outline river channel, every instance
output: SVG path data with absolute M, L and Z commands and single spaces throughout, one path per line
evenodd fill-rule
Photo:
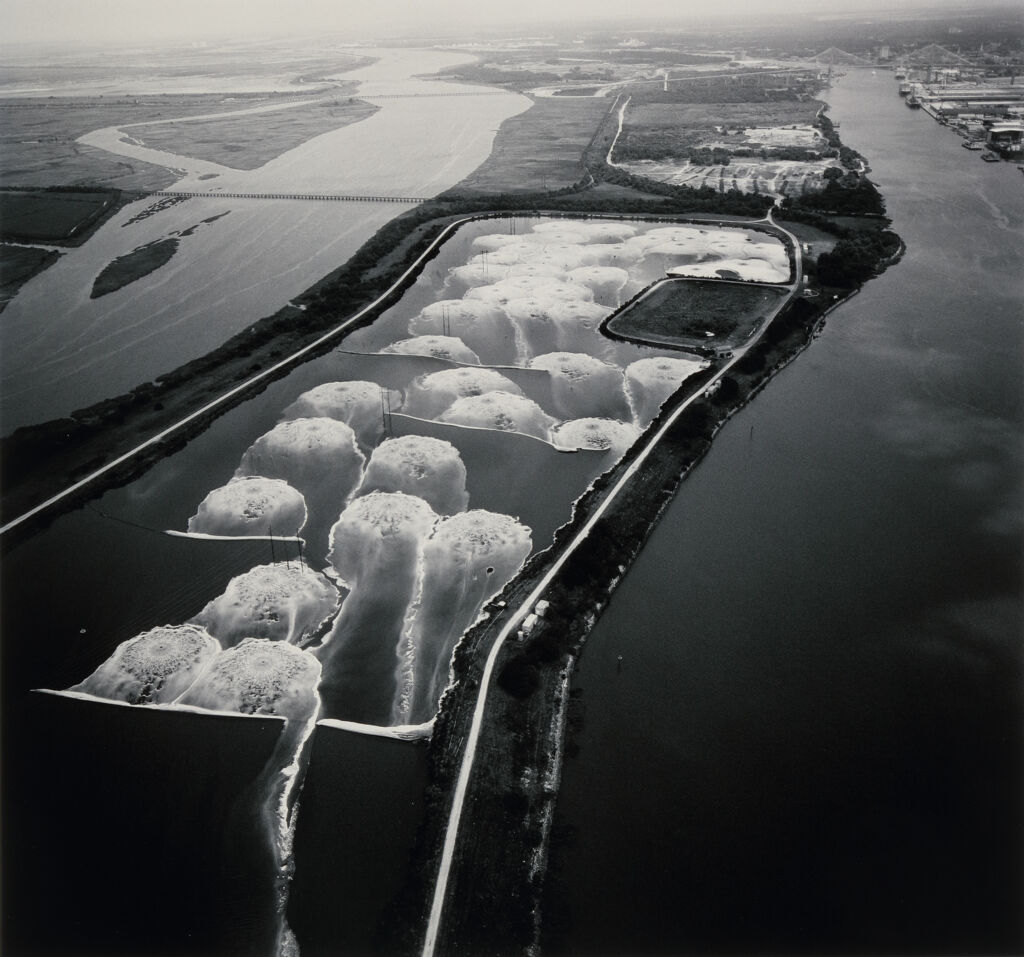
M 907 251 L 904 259 L 830 316 L 822 335 L 727 427 L 679 493 L 588 640 L 574 681 L 581 713 L 559 795 L 552 877 L 545 907 L 545 952 L 584 954 L 722 953 L 1006 953 L 1021 947 L 1021 457 L 1024 198 L 1020 174 L 1007 164 L 984 164 L 927 115 L 904 107 L 891 76 L 851 70 L 827 94 L 844 141 L 865 155 Z
M 218 198 L 215 193 L 300 193 L 410 197 L 430 197 L 457 183 L 486 159 L 500 122 L 529 108 L 528 98 L 485 88 L 418 78 L 468 59 L 468 55 L 429 50 L 367 50 L 377 61 L 342 77 L 360 83 L 357 95 L 371 100 L 379 111 L 363 121 L 314 137 L 254 170 L 239 170 L 126 142 L 115 128 L 93 132 L 82 139 L 92 146 L 166 166 L 182 175 L 175 188 L 210 194 L 150 212 L 153 197 L 130 203 L 105 223 L 83 246 L 65 251 L 60 260 L 25 284 L 6 308 L 0 340 L 0 434 L 57 417 L 127 391 L 213 349 L 255 321 L 278 310 L 346 260 L 384 224 L 415 204 Z M 175 236 L 181 244 L 171 261 L 147 276 L 99 299 L 90 298 L 94 280 L 107 264 L 139 247 Z M 123 135 L 145 135 L 128 127 Z

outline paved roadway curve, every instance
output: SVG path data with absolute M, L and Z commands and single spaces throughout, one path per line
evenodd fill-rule
M 757 343 L 776 316 L 799 292 L 802 282 L 802 261 L 800 244 L 796 237 L 775 223 L 770 210 L 761 222 L 768 222 L 789 237 L 794 253 L 794 279 L 788 286 L 790 293 L 768 317 L 758 330 L 708 382 L 703 388 L 681 403 L 649 439 L 588 520 L 565 547 L 546 573 L 512 613 L 494 641 L 485 664 L 452 803 L 421 957 L 434 957 L 446 901 L 447 889 L 465 801 L 488 698 L 488 692 L 498 654 L 505 641 L 512 635 L 555 577 L 571 554 L 584 544 L 595 525 L 637 473 L 657 445 L 689 406 L 703 396 L 707 388 L 720 380 Z

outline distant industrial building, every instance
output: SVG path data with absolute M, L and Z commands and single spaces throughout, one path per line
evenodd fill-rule
M 985 144 L 991 149 L 1003 154 L 1016 154 L 1021 153 L 1024 139 L 1024 122 L 995 122 L 987 125 L 985 137 Z

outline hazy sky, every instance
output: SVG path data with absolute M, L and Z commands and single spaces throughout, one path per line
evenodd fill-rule
M 169 0 L 0 0 L 0 32 L 7 42 L 34 41 L 131 42 L 167 38 L 201 39 L 233 34 L 241 38 L 270 33 L 281 35 L 353 30 L 393 33 L 435 25 L 439 34 L 459 28 L 514 23 L 523 27 L 554 21 L 574 20 L 584 24 L 613 17 L 658 18 L 663 24 L 718 13 L 733 19 L 788 11 L 820 15 L 940 6 L 944 0 L 729 0 L 724 5 L 702 0 L 471 0 Z

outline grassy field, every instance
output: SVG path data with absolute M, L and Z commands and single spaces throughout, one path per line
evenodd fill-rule
M 269 102 L 300 98 L 303 94 L 270 94 L 225 96 L 221 94 L 185 94 L 98 98 L 67 97 L 0 99 L 0 186 L 100 185 L 132 190 L 164 189 L 177 180 L 175 174 L 160 166 L 109 154 L 105 151 L 77 143 L 77 138 L 93 130 L 110 126 L 233 110 Z
M 253 169 L 316 136 L 367 118 L 380 108 L 345 96 L 315 102 L 308 105 L 263 113 L 158 125 L 129 130 L 130 134 L 150 147 L 215 162 L 237 169 Z
M 149 274 L 169 262 L 177 250 L 179 243 L 178 238 L 167 238 L 140 247 L 108 264 L 100 273 L 94 282 L 90 297 L 94 299 L 115 291 Z
M 669 342 L 690 348 L 698 347 L 733 348 L 748 338 L 760 320 L 775 308 L 785 291 L 752 285 L 699 280 L 680 280 L 663 284 L 646 297 L 630 306 L 608 324 L 609 331 L 624 337 Z
M 112 192 L 32 191 L 0 191 L 0 234 L 5 239 L 16 239 L 24 241 L 67 241 L 82 233 L 111 207 L 118 197 Z
M 542 189 L 556 189 L 572 185 L 584 176 L 581 157 L 611 103 L 603 98 L 561 98 L 538 98 L 529 110 L 505 121 L 499 129 L 491 155 L 476 171 L 456 186 L 451 192 L 472 193 L 530 192 Z

